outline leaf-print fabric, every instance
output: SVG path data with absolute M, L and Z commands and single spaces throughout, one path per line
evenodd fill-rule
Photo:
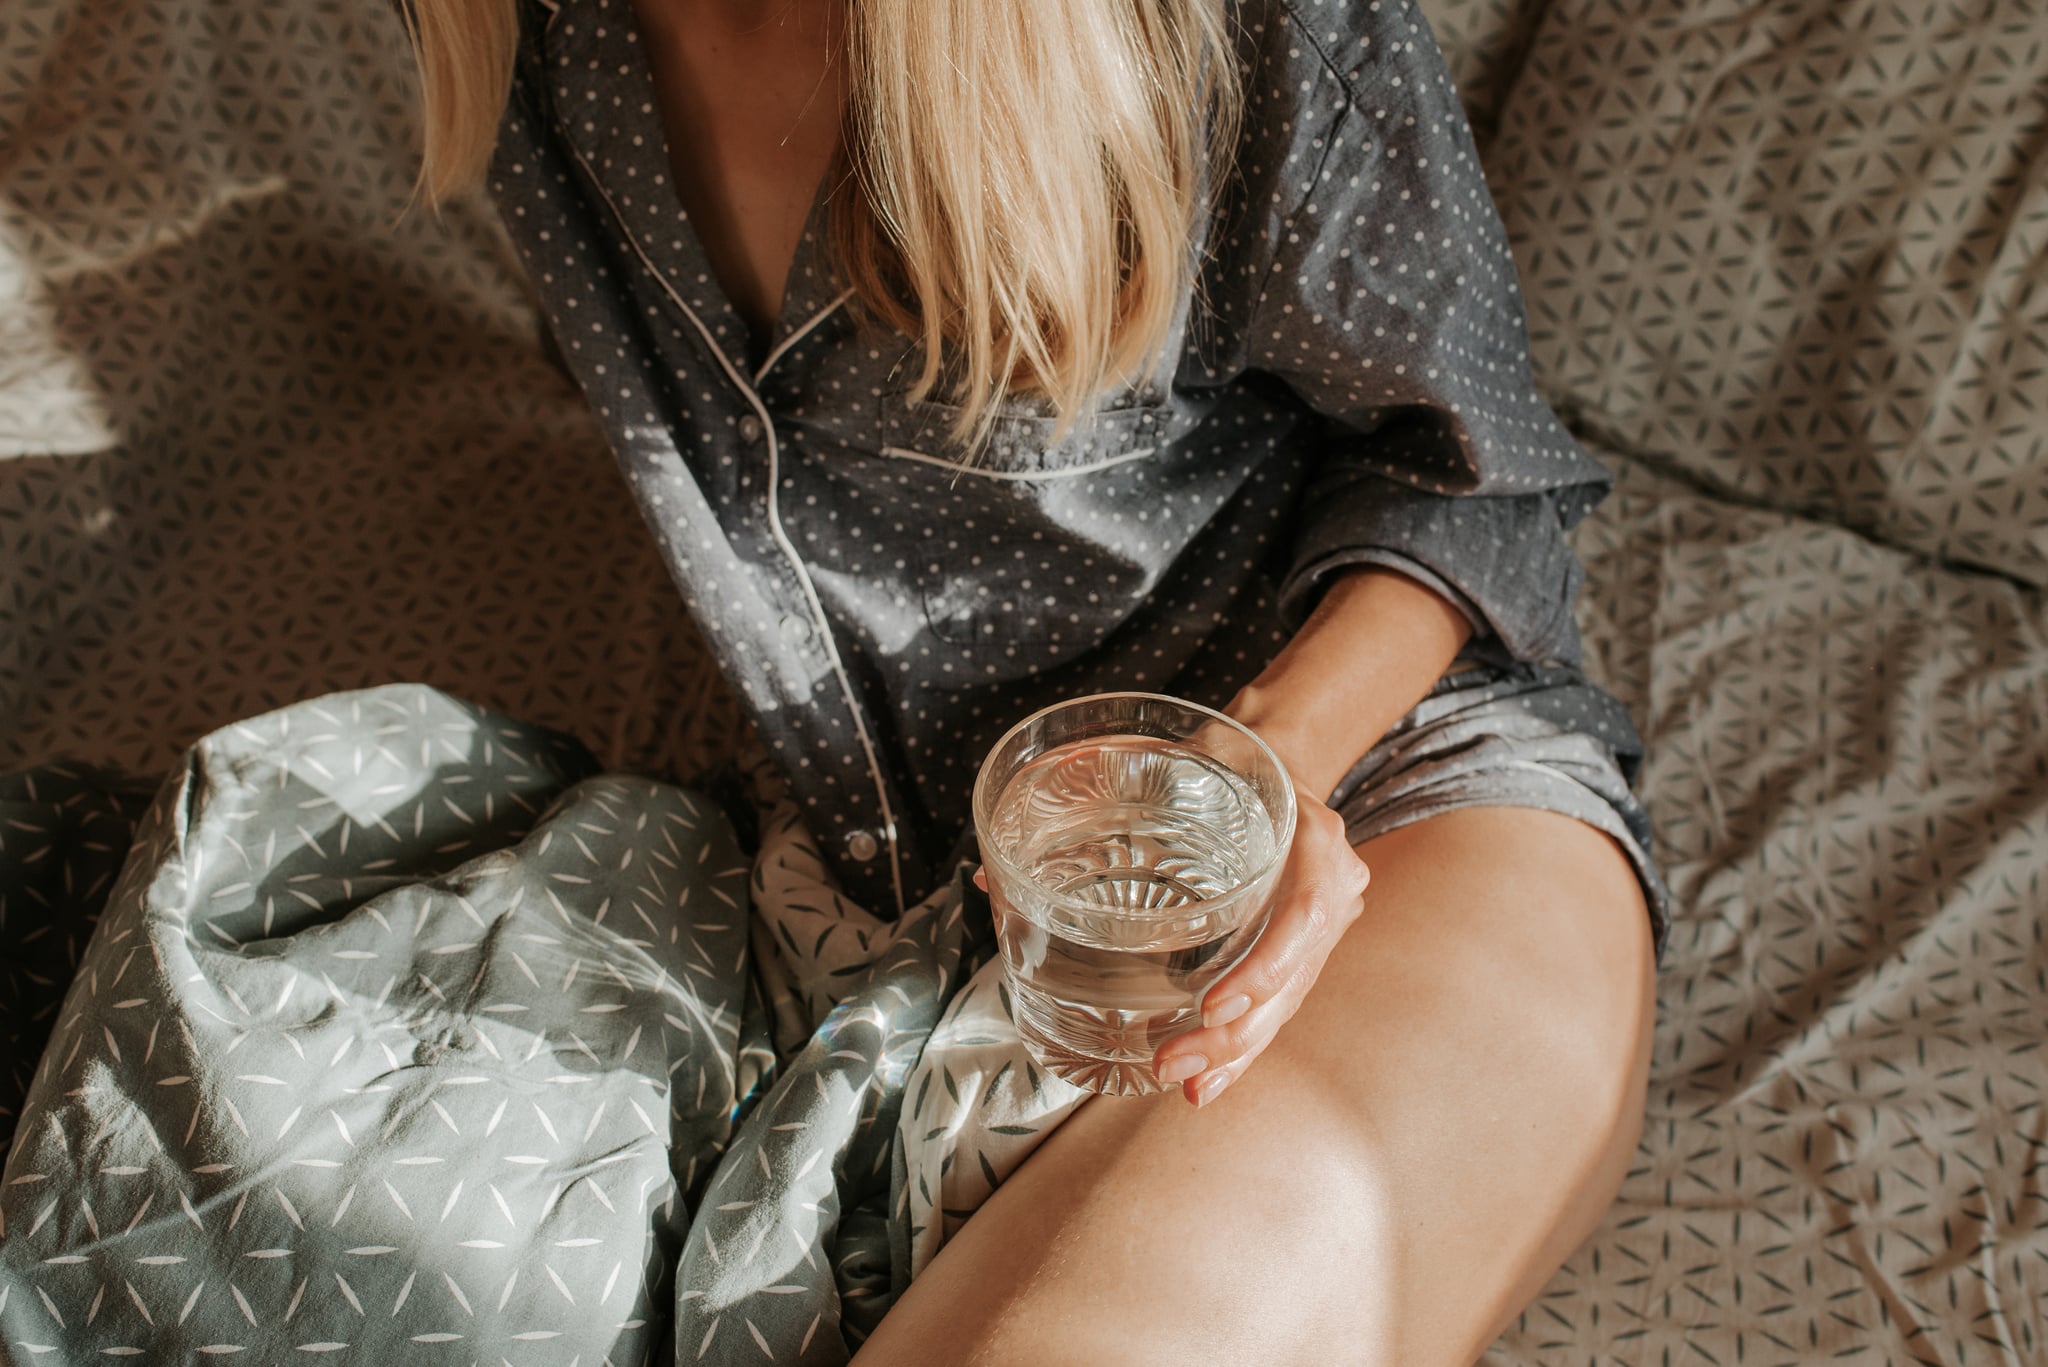
M 228 728 L 197 746 L 145 816 L 44 1051 L 0 1189 L 0 1334 L 12 1355 L 181 1361 L 196 1355 L 415 1362 L 546 1361 L 734 1361 L 743 1350 L 786 1362 L 839 1363 L 892 1297 L 887 1223 L 897 1108 L 925 1038 L 976 939 L 957 882 L 888 926 L 834 915 L 831 933 L 810 941 L 821 908 L 800 890 L 816 852 L 781 854 L 794 827 L 785 801 L 770 824 L 760 875 L 791 896 L 788 920 L 750 916 L 749 865 L 719 809 L 692 792 L 638 777 L 601 776 L 578 744 L 420 688 L 398 687 L 315 700 Z M 778 1063 L 770 1018 L 800 1033 Z

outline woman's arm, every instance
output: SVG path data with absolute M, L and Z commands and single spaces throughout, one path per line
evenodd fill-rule
M 1394 571 L 1368 566 L 1341 574 L 1330 584 L 1313 614 L 1277 657 L 1224 710 L 1257 733 L 1273 748 L 1301 789 L 1322 802 L 1350 766 L 1427 693 L 1471 635 L 1470 623 L 1456 607 L 1417 581 Z
M 1325 800 L 1346 770 L 1440 678 L 1474 624 L 1517 661 L 1576 660 L 1579 648 L 1572 606 L 1582 574 L 1565 535 L 1612 482 L 1547 405 L 1530 374 L 1528 333 L 1509 239 L 1492 202 L 1462 106 L 1424 24 L 1408 5 L 1335 5 L 1355 41 L 1318 42 L 1290 32 L 1292 8 L 1276 4 L 1264 38 L 1288 53 L 1288 80 L 1271 80 L 1236 165 L 1243 210 L 1219 284 L 1219 359 L 1243 373 L 1277 381 L 1304 410 L 1288 441 L 1300 443 L 1307 469 L 1276 602 L 1285 621 L 1305 621 L 1291 645 L 1228 709 L 1267 737 L 1296 776 L 1301 818 L 1269 926 L 1245 959 L 1203 997 L 1204 1027 L 1163 1046 L 1154 1067 L 1200 1105 L 1240 1075 L 1292 1015 L 1361 907 L 1366 872 Z M 1363 569 L 1409 564 L 1425 579 Z
M 1202 1027 L 1165 1044 L 1153 1064 L 1162 1081 L 1181 1083 L 1187 1099 L 1200 1107 L 1216 1097 L 1259 1056 L 1313 986 L 1332 950 L 1361 913 L 1368 872 L 1346 839 L 1342 819 L 1324 803 L 1347 769 L 1423 696 L 1447 668 L 1472 630 L 1465 616 L 1439 594 L 1398 572 L 1366 567 L 1336 577 L 1308 621 L 1278 656 L 1225 710 L 1271 744 L 1295 782 L 1299 815 L 1295 840 L 1275 896 L 1273 917 L 1247 957 L 1204 995 Z

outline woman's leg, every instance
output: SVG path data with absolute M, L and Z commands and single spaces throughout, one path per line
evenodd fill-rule
M 1639 1135 L 1654 1007 L 1649 926 L 1641 892 L 1627 859 L 1606 836 L 1570 818 L 1530 809 L 1469 807 L 1426 820 L 1361 847 L 1374 875 L 1366 906 L 1302 1008 L 1256 1065 L 1217 1101 L 1197 1113 L 1178 1097 L 1085 1103 L 993 1194 L 892 1310 L 858 1357 L 859 1367 L 929 1364 L 1354 1364 L 1466 1367 L 1596 1224 L 1624 1174 Z

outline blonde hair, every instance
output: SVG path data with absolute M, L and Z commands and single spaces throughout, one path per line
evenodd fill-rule
M 1136 380 L 1158 362 L 1194 273 L 1204 195 L 1222 182 L 1242 103 L 1224 0 L 849 0 L 849 98 L 841 156 L 854 194 L 833 197 L 831 230 L 840 268 L 864 313 L 922 343 L 912 402 L 938 395 L 960 407 L 955 436 L 978 444 L 1006 396 L 1038 395 L 1068 424 L 1106 390 Z M 408 28 L 419 62 L 426 130 L 420 186 L 437 202 L 481 180 L 510 86 L 517 37 L 515 0 L 407 0 Z

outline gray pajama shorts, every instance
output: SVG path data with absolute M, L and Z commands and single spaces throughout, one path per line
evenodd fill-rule
M 1568 665 L 1460 664 L 1345 774 L 1328 801 L 1344 820 L 1353 845 L 1449 810 L 1478 806 L 1517 806 L 1552 811 L 1579 819 L 1614 838 L 1632 862 L 1642 884 L 1660 955 L 1670 922 L 1670 895 L 1654 862 L 1649 817 L 1630 787 L 1642 747 L 1626 711 L 1616 699 Z

